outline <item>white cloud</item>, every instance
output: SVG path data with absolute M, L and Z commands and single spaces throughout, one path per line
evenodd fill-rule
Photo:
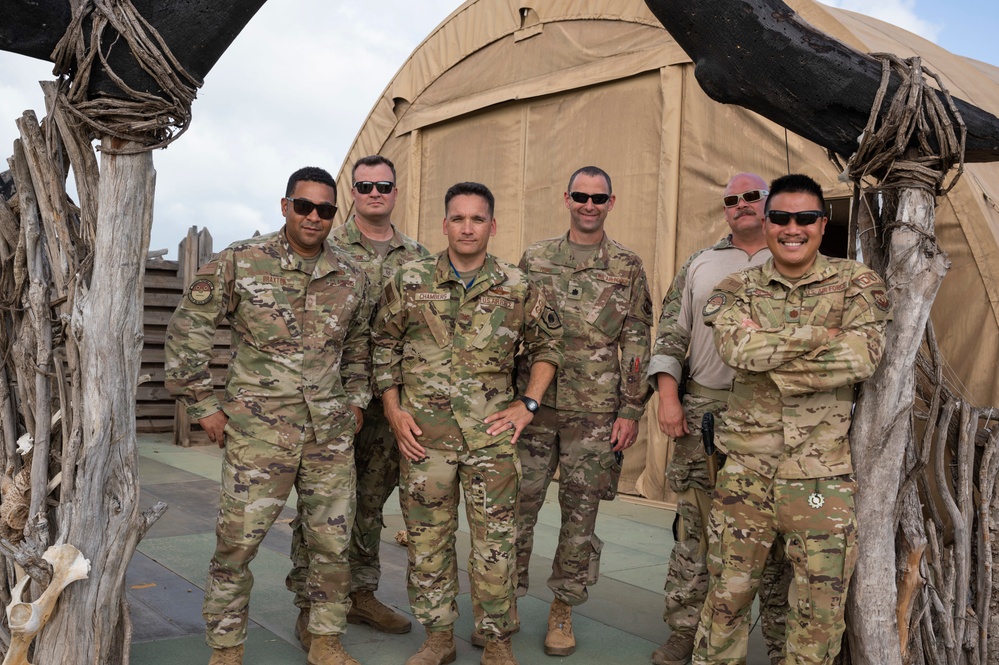
M 823 4 L 867 15 L 897 26 L 923 37 L 931 41 L 936 42 L 943 27 L 918 16 L 915 0 L 823 0 Z
M 275 231 L 282 223 L 278 206 L 289 173 L 304 165 L 317 165 L 336 173 L 372 106 L 414 48 L 462 2 L 458 0 L 385 0 L 376 4 L 331 2 L 327 0 L 284 0 L 265 3 L 208 75 L 194 105 L 191 129 L 166 150 L 154 152 L 157 186 L 151 249 L 167 248 L 172 256 L 189 226 L 207 227 L 214 237 L 216 250 L 258 231 Z M 17 130 L 12 121 L 27 107 L 44 116 L 42 96 L 36 82 L 51 77 L 51 64 L 0 52 L 0 159 L 6 159 Z

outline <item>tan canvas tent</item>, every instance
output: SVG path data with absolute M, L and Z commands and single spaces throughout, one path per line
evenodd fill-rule
M 569 220 L 561 199 L 572 170 L 593 163 L 610 172 L 618 203 L 606 222 L 609 235 L 638 252 L 646 263 L 655 302 L 660 303 L 678 266 L 694 251 L 726 233 L 719 197 L 728 178 L 738 171 L 753 171 L 769 179 L 790 172 L 806 172 L 820 181 L 833 201 L 833 224 L 845 224 L 850 188 L 837 181 L 838 171 L 821 148 L 746 110 L 713 102 L 696 85 L 693 64 L 640 0 L 470 0 L 450 15 L 414 52 L 380 97 L 359 133 L 338 177 L 340 201 L 350 202 L 350 165 L 361 156 L 380 153 L 395 161 L 399 174 L 400 197 L 393 221 L 434 251 L 442 249 L 443 194 L 449 185 L 465 179 L 485 183 L 496 193 L 498 230 L 490 250 L 514 263 L 529 243 L 564 233 Z M 996 358 L 999 347 L 999 164 L 970 165 L 956 188 L 941 202 L 937 212 L 938 238 L 953 263 L 932 312 L 953 388 L 974 404 L 999 404 Z M 813 25 L 860 51 L 922 56 L 925 66 L 939 74 L 953 94 L 999 115 L 999 68 L 952 54 L 895 26 L 807 0 L 788 0 L 788 4 Z M 627 456 L 621 491 L 669 500 L 662 481 L 670 442 L 658 432 L 653 415 L 644 421 L 639 444 Z M 345 205 L 339 214 L 341 223 L 351 211 Z

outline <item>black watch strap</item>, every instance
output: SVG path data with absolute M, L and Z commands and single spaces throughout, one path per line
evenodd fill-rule
M 535 400 L 525 395 L 523 396 L 519 396 L 517 399 L 522 402 L 531 413 L 537 413 L 540 407 L 539 403 Z

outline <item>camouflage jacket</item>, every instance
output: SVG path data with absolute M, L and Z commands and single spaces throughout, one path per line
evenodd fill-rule
M 597 413 L 616 413 L 618 417 L 639 421 L 649 394 L 645 379 L 649 359 L 652 315 L 652 307 L 646 275 L 640 257 L 605 235 L 598 251 L 589 261 L 577 266 L 567 235 L 535 243 L 525 250 L 519 265 L 533 283 L 542 286 L 551 297 L 558 299 L 557 306 L 564 325 L 563 337 L 565 361 L 543 397 L 542 403 L 555 409 Z M 527 384 L 527 373 L 518 368 L 518 382 L 521 393 Z
M 562 330 L 558 315 L 548 303 L 543 292 L 529 283 L 523 273 L 512 265 L 488 255 L 471 288 L 467 290 L 452 270 L 446 249 L 439 254 L 404 265 L 386 286 L 376 318 L 373 337 L 375 377 L 379 394 L 394 386 L 400 386 L 401 407 L 411 414 L 422 431 L 419 442 L 427 448 L 455 450 L 484 448 L 510 436 L 509 431 L 495 437 L 488 435 L 484 418 L 506 407 L 514 399 L 513 381 L 514 357 L 519 344 L 526 349 L 531 362 L 546 361 L 558 367 L 562 362 Z
M 332 230 L 329 237 L 330 242 L 344 251 L 365 273 L 368 279 L 369 287 L 368 291 L 371 311 L 376 312 L 385 283 L 390 280 L 402 265 L 408 262 L 429 256 L 429 252 L 415 240 L 400 232 L 393 226 L 394 234 L 386 257 L 381 257 L 371 243 L 361 232 L 353 216 L 345 224 Z M 371 389 L 376 392 L 373 374 Z
M 233 244 L 200 269 L 169 323 L 166 342 L 166 387 L 185 402 L 191 418 L 199 419 L 221 410 L 229 417 L 229 425 L 241 433 L 285 447 L 297 445 L 310 422 L 320 440 L 334 418 L 343 418 L 348 404 L 363 408 L 370 399 L 370 306 L 366 296 L 367 278 L 341 251 L 327 244 L 310 275 L 304 271 L 301 259 L 292 253 L 283 230 Z M 224 318 L 232 328 L 231 352 L 223 401 L 218 403 L 209 369 L 215 330 Z
M 394 234 L 387 254 L 384 258 L 380 256 L 372 244 L 361 232 L 353 216 L 345 224 L 332 230 L 329 237 L 329 242 L 346 252 L 355 263 L 364 270 L 369 282 L 369 292 L 372 298 L 372 311 L 376 310 L 386 282 L 390 280 L 403 264 L 428 256 L 429 252 L 415 240 L 400 232 L 393 226 Z
M 650 384 L 653 389 L 658 389 L 656 374 L 662 372 L 672 375 L 679 385 L 684 361 L 689 362 L 690 378 L 705 387 L 720 390 L 730 390 L 735 372 L 720 359 L 713 339 L 711 329 L 705 326 L 701 314 L 703 306 L 715 287 L 724 277 L 744 269 L 762 264 L 771 255 L 769 249 L 763 248 L 750 256 L 732 243 L 732 236 L 728 235 L 713 246 L 695 252 L 678 271 L 664 299 L 648 371 Z
M 719 284 L 703 308 L 706 325 L 713 326 L 715 339 L 722 359 L 737 370 L 730 400 L 717 431 L 719 447 L 743 465 L 765 476 L 793 479 L 829 477 L 852 472 L 849 439 L 854 384 L 871 377 L 879 362 L 884 348 L 884 332 L 891 308 L 883 280 L 861 262 L 817 256 L 812 268 L 794 285 L 775 270 L 772 258 L 762 266 L 731 275 Z M 758 330 L 744 327 L 741 322 L 749 317 L 762 327 Z M 830 337 L 829 328 L 840 329 L 837 335 Z

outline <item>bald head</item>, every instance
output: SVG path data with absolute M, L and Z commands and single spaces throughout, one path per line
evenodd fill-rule
M 723 200 L 725 218 L 732 233 L 734 243 L 742 248 L 761 247 L 766 243 L 763 231 L 764 211 L 768 186 L 767 181 L 757 174 L 749 173 L 739 173 L 730 179 L 724 191 Z

